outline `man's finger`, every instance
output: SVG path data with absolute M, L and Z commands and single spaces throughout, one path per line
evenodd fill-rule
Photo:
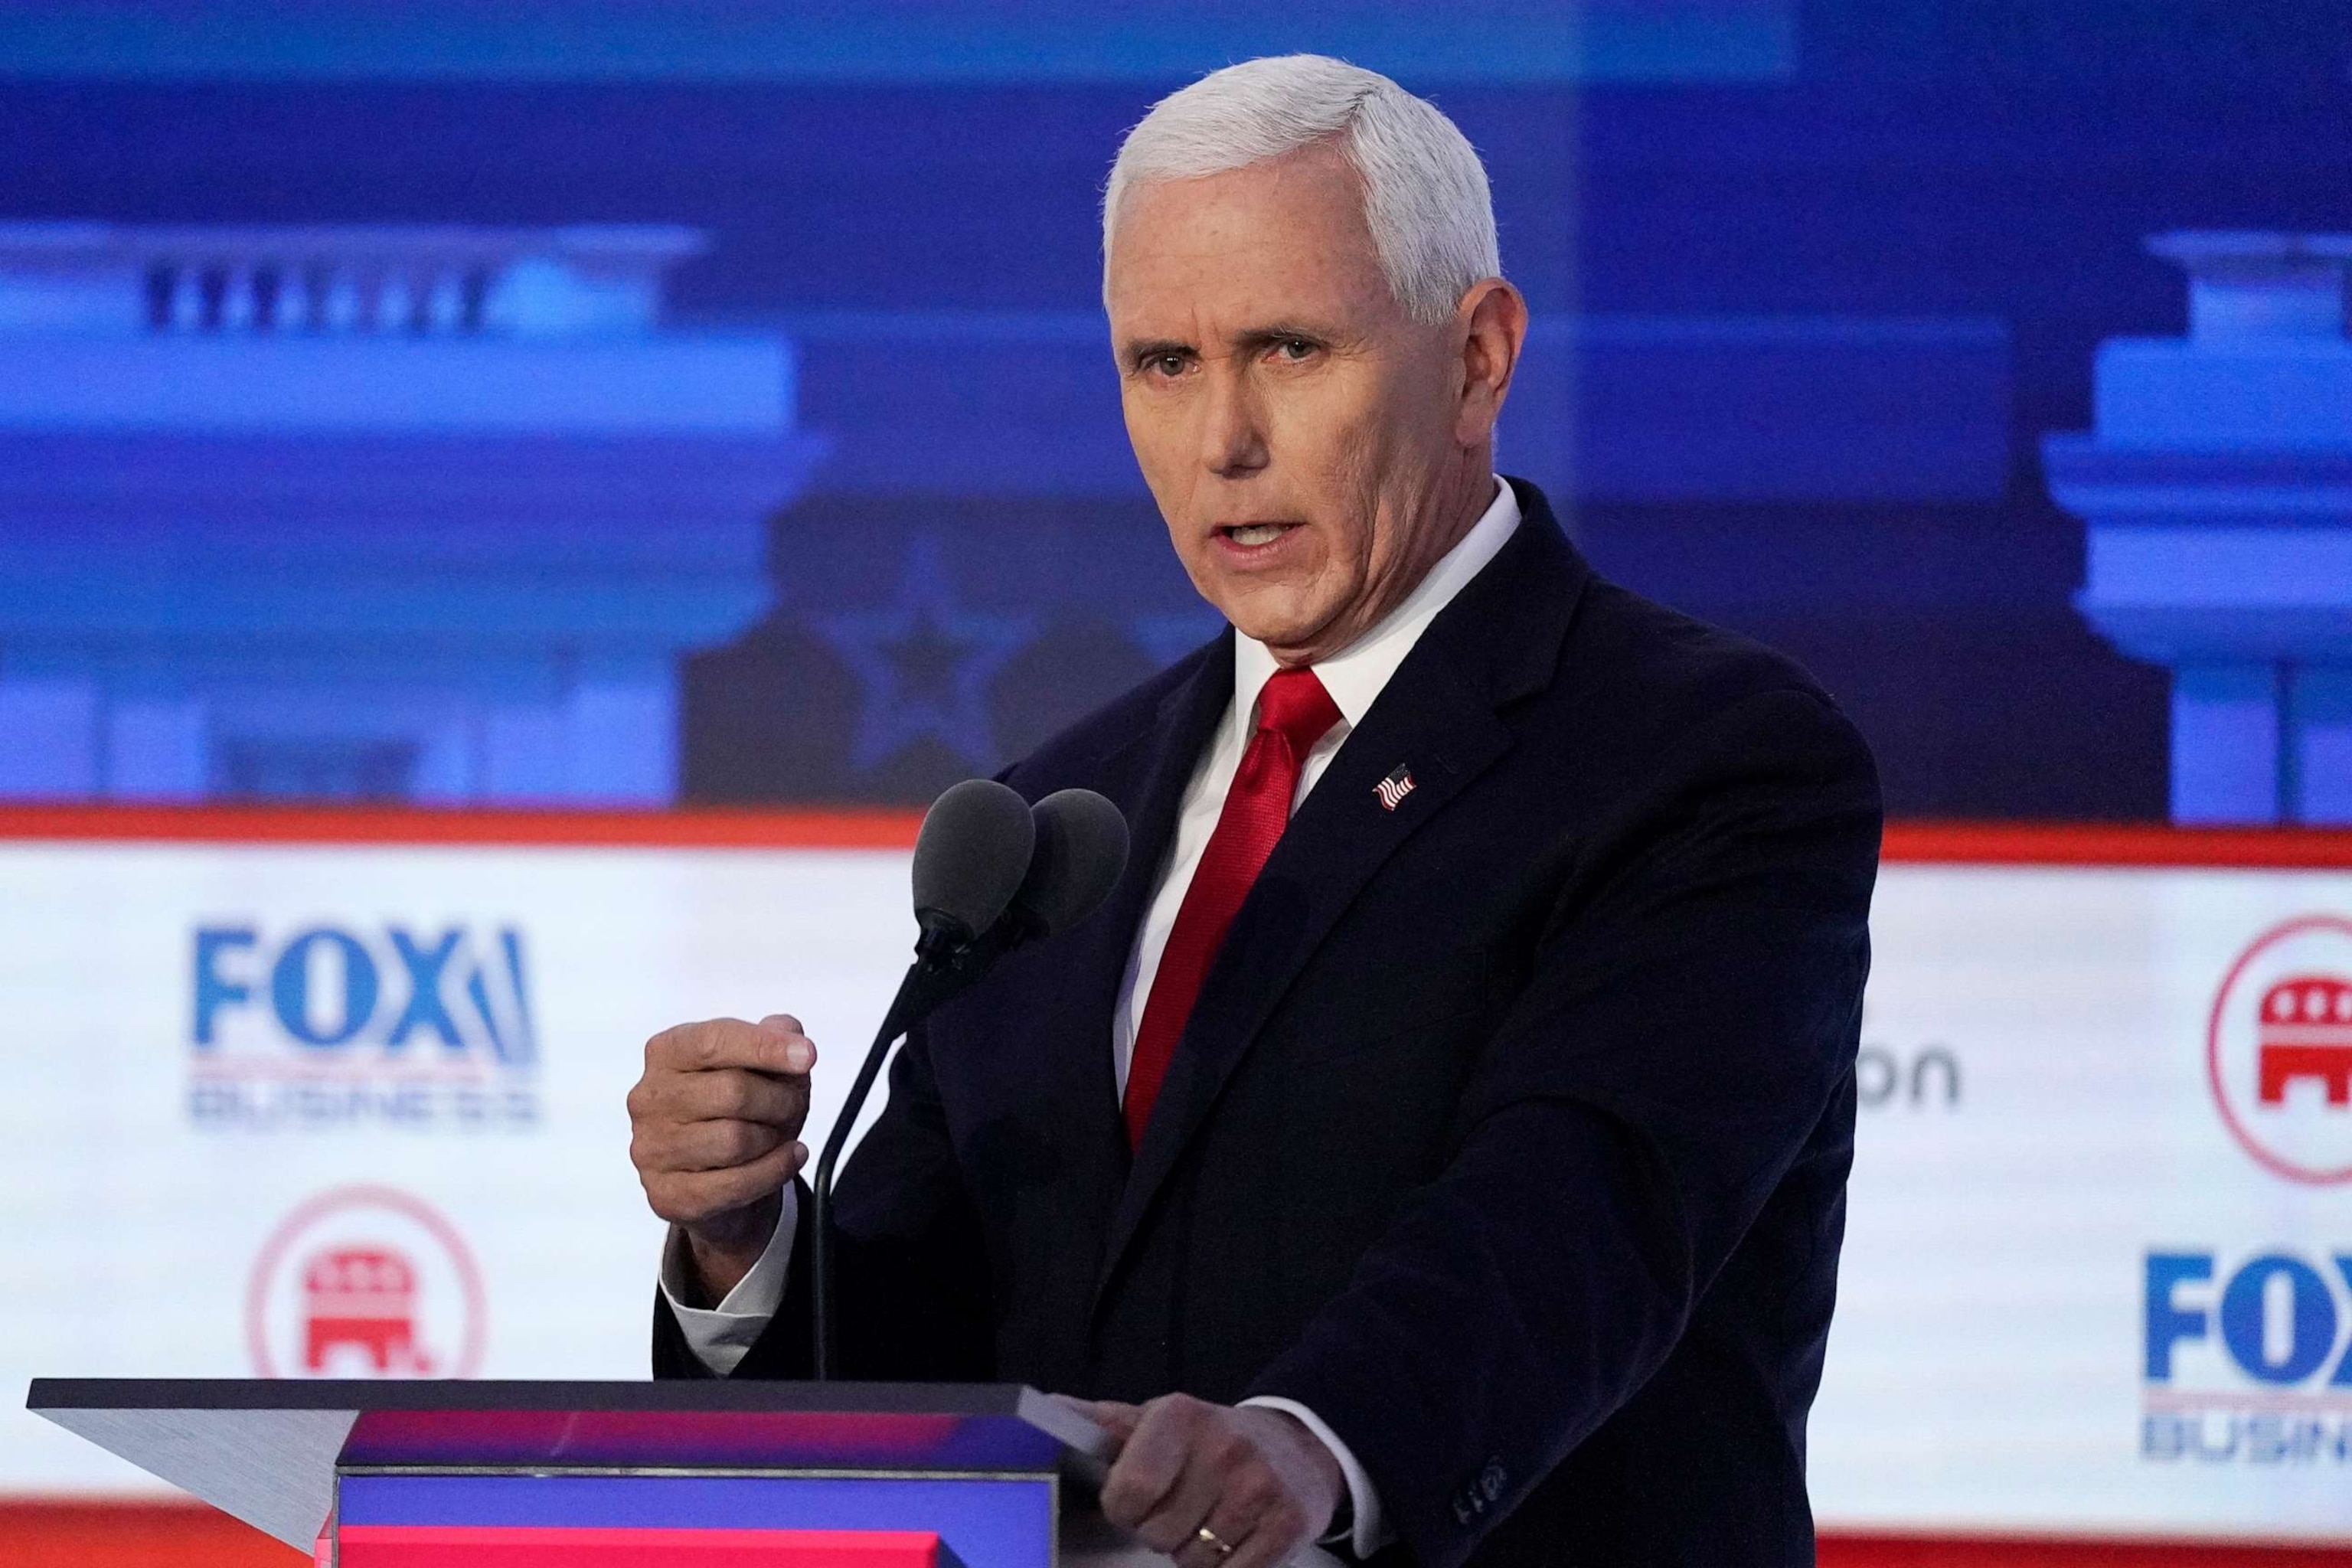
M 790 1016 L 778 1015 L 757 1025 L 736 1019 L 711 1020 L 666 1030 L 647 1043 L 647 1068 L 691 1072 L 730 1068 L 748 1068 L 779 1074 L 803 1075 L 815 1064 L 815 1046 L 795 1028 L 785 1028 Z
M 1229 1479 L 1204 1526 L 1234 1551 L 1229 1555 L 1219 1553 L 1223 1568 L 1272 1568 L 1285 1560 L 1306 1540 L 1306 1528 L 1296 1505 L 1277 1481 L 1270 1467 L 1260 1459 Z
M 1098 1499 L 1106 1518 L 1123 1528 L 1134 1531 L 1175 1487 L 1181 1473 L 1183 1452 L 1181 1440 L 1171 1434 L 1164 1423 L 1156 1423 L 1148 1408 L 1125 1437 L 1120 1452 L 1107 1476 Z
M 764 1017 L 756 1027 L 773 1043 L 772 1062 L 761 1069 L 772 1072 L 804 1076 L 814 1068 L 816 1058 L 816 1049 L 799 1020 L 791 1015 L 778 1014 Z
M 807 1161 L 807 1147 L 797 1141 L 782 1145 L 755 1160 L 726 1170 L 671 1173 L 646 1181 L 648 1198 L 659 1217 L 689 1226 L 778 1194 Z
M 1200 1544 L 1197 1533 L 1218 1505 L 1222 1478 L 1197 1449 L 1187 1452 L 1176 1486 L 1159 1501 L 1135 1528 L 1137 1537 L 1154 1549 L 1171 1555 L 1181 1551 L 1188 1543 Z
M 1104 1514 L 1162 1552 L 1172 1552 L 1191 1539 L 1215 1502 L 1218 1477 L 1202 1451 L 1202 1439 L 1215 1436 L 1206 1405 L 1182 1396 L 1170 1396 L 1148 1404 L 1106 1480 L 1103 1491 Z
M 727 1170 L 754 1162 L 793 1140 L 792 1131 L 769 1121 L 694 1121 L 670 1125 L 645 1135 L 642 1163 L 665 1170 L 682 1173 Z
M 644 1178 L 649 1205 L 659 1217 L 694 1229 L 776 1196 L 806 1161 L 805 1147 L 794 1143 L 782 1145 L 760 1160 L 722 1171 L 663 1173 Z
M 673 1121 L 732 1121 L 768 1122 L 797 1132 L 798 1125 L 807 1113 L 810 1089 L 805 1078 L 784 1078 L 749 1069 L 719 1069 L 709 1071 L 669 1075 L 655 1087 L 650 1097 L 661 1118 Z

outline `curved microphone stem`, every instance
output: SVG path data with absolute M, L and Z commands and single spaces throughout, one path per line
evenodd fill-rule
M 835 1166 L 893 1043 L 940 1005 L 978 981 L 998 958 L 1034 933 L 1024 923 L 1010 916 L 981 938 L 952 942 L 927 936 L 896 994 L 823 1148 L 812 1180 L 810 1280 L 813 1292 L 813 1375 L 815 1381 L 833 1381 L 838 1365 L 834 1326 L 834 1228 L 831 1207 Z
M 835 1349 L 832 1318 L 833 1287 L 832 1274 L 833 1230 L 830 1203 L 835 1165 L 890 1048 L 906 1029 L 910 1000 L 926 971 L 919 960 L 906 975 L 862 1064 L 845 1103 L 825 1141 L 812 1182 L 811 1280 L 814 1313 L 813 1374 L 816 1381 L 829 1381 L 835 1376 Z

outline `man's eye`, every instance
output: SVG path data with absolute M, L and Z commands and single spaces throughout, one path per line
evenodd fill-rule
M 1276 346 L 1276 352 L 1281 357 L 1293 362 L 1302 361 L 1312 354 L 1316 346 L 1307 340 L 1293 338 L 1280 341 Z
M 1181 374 L 1185 367 L 1185 357 L 1174 352 L 1153 356 L 1147 367 L 1160 375 L 1171 377 Z

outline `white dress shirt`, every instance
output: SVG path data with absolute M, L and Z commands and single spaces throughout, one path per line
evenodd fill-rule
M 1136 1036 L 1177 914 L 1217 822 L 1255 727 L 1259 694 L 1279 665 L 1266 646 L 1235 631 L 1233 699 L 1183 796 L 1172 845 L 1130 953 L 1110 1030 L 1116 1081 L 1123 1096 Z M 1496 496 L 1471 529 L 1432 569 L 1405 600 L 1344 651 L 1312 666 L 1341 717 L 1311 750 L 1301 772 L 1293 810 L 1306 798 L 1433 620 L 1498 552 L 1521 522 L 1519 507 L 1508 484 L 1496 482 Z M 755 1266 L 713 1310 L 683 1305 L 688 1276 L 682 1235 L 674 1229 L 664 1256 L 660 1282 L 689 1348 L 715 1373 L 730 1373 L 782 1304 L 798 1217 L 795 1192 L 788 1187 L 777 1231 Z M 1368 1556 L 1390 1538 L 1376 1489 L 1347 1446 L 1312 1412 L 1296 1402 L 1269 1396 L 1244 1402 L 1291 1413 L 1328 1447 L 1344 1472 L 1351 1504 L 1350 1544 L 1359 1556 Z

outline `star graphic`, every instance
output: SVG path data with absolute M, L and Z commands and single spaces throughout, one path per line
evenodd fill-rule
M 988 683 L 1036 629 L 1034 618 L 960 611 L 955 605 L 943 540 L 926 532 L 910 543 L 893 605 L 880 611 L 818 617 L 814 625 L 856 677 L 864 696 L 851 746 L 852 766 L 867 773 L 918 739 L 932 736 L 982 771 L 1000 765 L 986 702 Z

